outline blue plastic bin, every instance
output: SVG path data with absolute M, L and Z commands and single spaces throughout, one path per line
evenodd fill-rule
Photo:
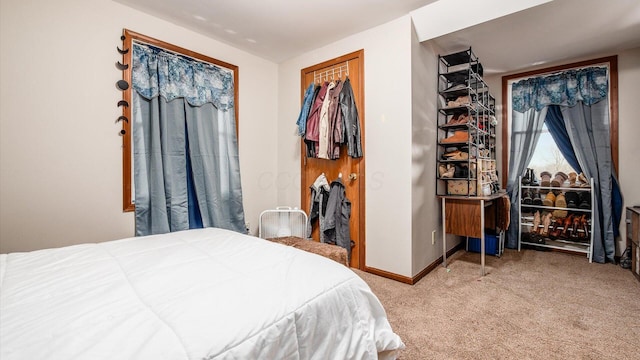
M 493 234 L 485 233 L 485 254 L 500 256 L 499 241 L 497 235 Z M 480 247 L 481 243 L 479 238 L 469 237 L 467 244 L 467 251 L 473 252 L 480 253 Z

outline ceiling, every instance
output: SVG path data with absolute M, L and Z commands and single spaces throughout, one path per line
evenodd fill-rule
M 182 0 L 113 0 L 118 2 L 278 63 L 402 16 L 437 0 L 328 0 L 316 1 L 284 0 L 240 0 L 224 1 Z M 547 63 L 615 52 L 640 46 L 640 0 L 555 0 L 548 3 L 432 39 L 444 53 L 472 47 L 482 63 L 486 74 L 507 72 Z M 465 12 L 460 10 L 460 16 L 465 16 Z

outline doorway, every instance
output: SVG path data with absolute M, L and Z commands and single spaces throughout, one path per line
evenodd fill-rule
M 301 157 L 301 201 L 303 210 L 308 214 L 310 213 L 309 205 L 310 187 L 323 172 L 330 183 L 341 175 L 345 186 L 346 196 L 351 202 L 351 213 L 349 222 L 351 239 L 354 243 L 349 267 L 364 269 L 365 265 L 365 159 L 366 153 L 360 158 L 353 158 L 347 155 L 346 145 L 341 146 L 340 157 L 335 160 L 312 158 L 307 158 L 305 142 L 301 141 L 300 151 Z M 301 70 L 301 98 L 303 98 L 306 88 L 312 83 L 320 84 L 324 81 L 341 80 L 349 78 L 353 91 L 360 122 L 362 148 L 365 149 L 364 82 L 364 50 L 360 50 L 315 65 Z M 315 226 L 312 233 L 312 237 L 315 241 L 319 241 L 319 227 Z

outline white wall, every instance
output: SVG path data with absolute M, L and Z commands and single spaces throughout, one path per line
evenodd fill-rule
M 277 93 L 277 65 L 201 35 L 108 0 L 83 1 L 79 0 L 40 1 L 2 0 L 0 11 L 1 41 L 0 86 L 0 252 L 22 251 L 87 242 L 99 242 L 134 235 L 134 213 L 122 213 L 122 186 L 121 139 L 118 135 L 119 126 L 114 123 L 121 110 L 115 106 L 121 95 L 114 85 L 121 75 L 114 65 L 120 58 L 116 50 L 123 27 L 239 66 L 240 142 L 241 167 L 246 217 L 255 232 L 259 211 L 275 206 L 276 192 L 259 187 L 260 174 L 275 172 Z
M 299 138 L 294 135 L 295 125 L 300 108 L 300 71 L 304 68 L 364 48 L 365 117 L 364 125 L 366 139 L 364 153 L 366 168 L 366 266 L 405 276 L 412 276 L 411 233 L 411 140 L 411 21 L 408 15 L 312 51 L 280 64 L 279 75 L 278 173 L 273 186 L 278 189 L 278 204 L 300 206 L 300 149 Z
M 640 153 L 640 124 L 638 112 L 638 100 L 640 96 L 640 47 L 628 51 L 622 52 L 618 55 L 619 95 L 619 172 L 618 176 L 624 200 L 625 206 L 640 206 L 640 166 L 637 161 Z M 624 251 L 624 244 L 626 244 L 625 214 L 623 212 L 623 219 L 621 229 L 622 239 L 620 248 Z
M 437 110 L 437 91 L 438 54 L 442 52 L 430 41 L 420 43 L 416 33 L 412 30 L 412 183 L 412 277 L 442 256 L 442 234 L 440 208 L 439 202 L 436 196 Z M 449 248 L 455 246 L 459 241 L 456 237 L 448 235 L 447 243 Z M 435 230 L 435 242 L 432 243 L 432 234 Z

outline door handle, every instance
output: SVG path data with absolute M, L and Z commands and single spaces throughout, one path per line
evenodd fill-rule
M 352 181 L 357 179 L 357 174 L 355 173 L 351 173 L 348 178 L 351 182 Z

